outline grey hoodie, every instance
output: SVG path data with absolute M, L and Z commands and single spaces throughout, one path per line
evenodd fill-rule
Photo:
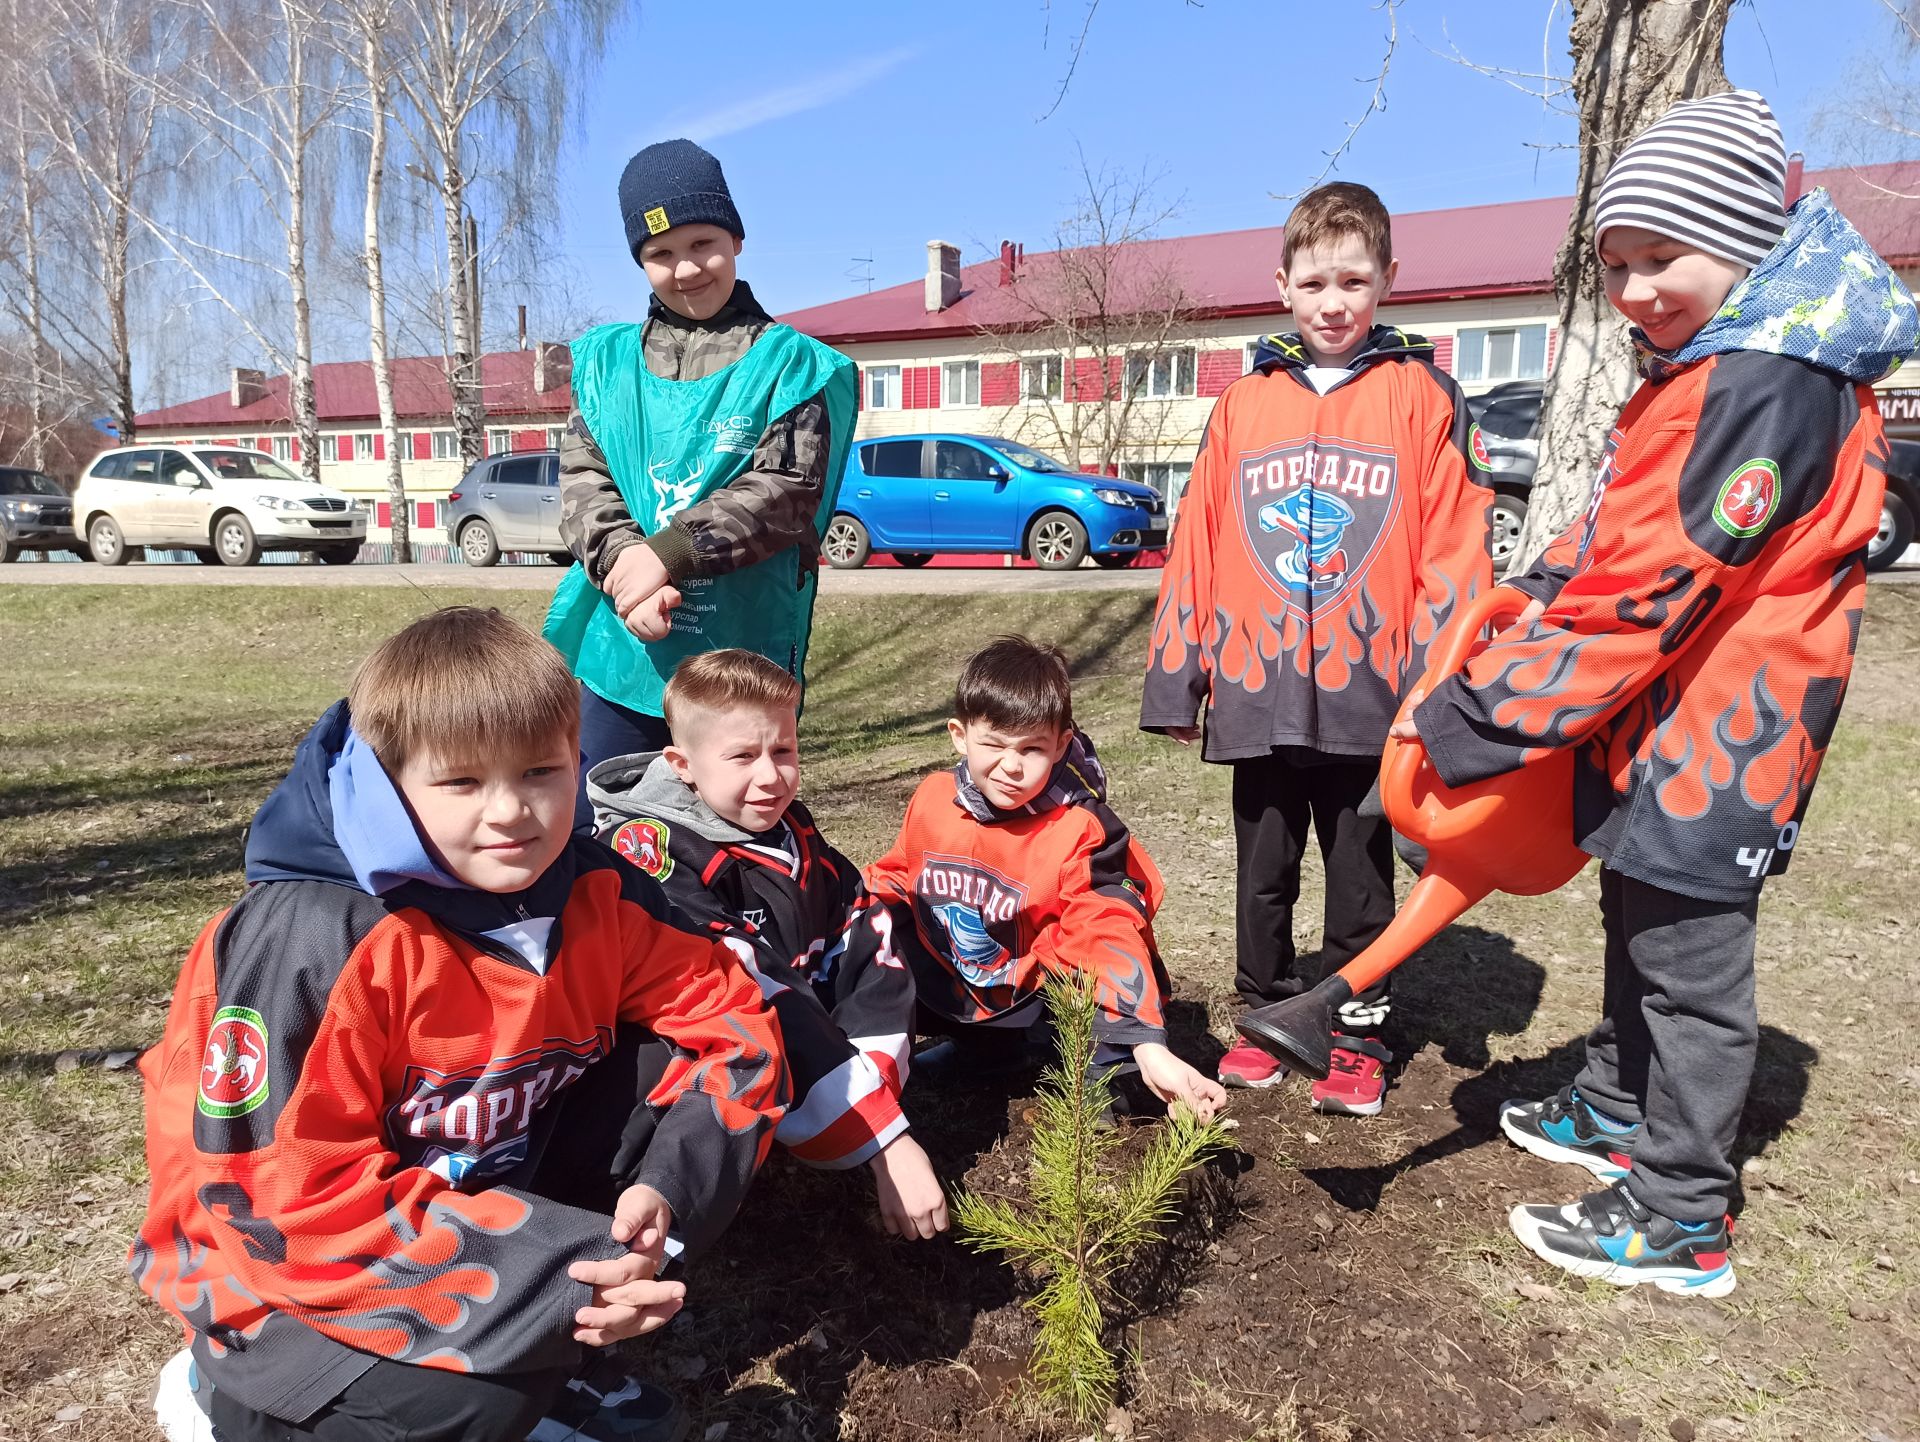
M 688 784 L 679 779 L 661 752 L 647 752 L 609 758 L 591 767 L 587 777 L 587 795 L 593 810 L 595 835 L 602 835 L 625 821 L 643 817 L 659 819 L 681 827 L 716 844 L 764 843 L 764 836 L 725 821 L 714 813 Z

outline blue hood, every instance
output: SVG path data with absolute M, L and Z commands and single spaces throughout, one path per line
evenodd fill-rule
M 375 896 L 388 894 L 411 880 L 450 890 L 470 889 L 434 863 L 398 791 L 370 747 L 352 729 L 346 701 L 336 702 L 316 723 L 297 748 L 290 772 L 257 812 L 247 838 L 245 865 L 246 881 L 317 880 L 349 885 Z
M 399 791 L 369 746 L 352 728 L 347 701 L 336 702 L 315 724 L 297 748 L 289 774 L 260 807 L 247 836 L 244 871 L 248 883 L 310 880 L 346 886 L 380 898 L 391 908 L 415 908 L 544 973 L 559 945 L 558 922 L 580 868 L 579 848 L 595 844 L 577 837 L 530 887 L 518 893 L 494 893 L 471 888 L 435 863 Z
M 1684 345 L 1668 352 L 1653 348 L 1638 328 L 1632 333 L 1642 374 L 1659 381 L 1708 356 L 1751 350 L 1793 357 L 1857 382 L 1872 383 L 1911 357 L 1920 336 L 1920 315 L 1906 287 L 1836 207 L 1825 189 L 1815 189 L 1800 199 L 1790 211 L 1786 231 L 1774 249 L 1733 289 L 1714 317 Z

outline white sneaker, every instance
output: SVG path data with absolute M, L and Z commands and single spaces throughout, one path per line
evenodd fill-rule
M 191 1351 L 182 1350 L 169 1359 L 160 1372 L 153 1401 L 157 1424 L 167 1442 L 214 1442 L 214 1434 L 210 1420 L 199 1393 L 203 1384 Z

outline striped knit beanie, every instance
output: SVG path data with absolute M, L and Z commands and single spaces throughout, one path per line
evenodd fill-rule
M 1608 227 L 1625 224 L 1650 230 L 1751 269 L 1773 248 L 1785 230 L 1785 151 L 1779 126 L 1765 101 L 1757 92 L 1737 90 L 1677 103 L 1621 150 L 1600 187 L 1595 225 L 1596 246 Z

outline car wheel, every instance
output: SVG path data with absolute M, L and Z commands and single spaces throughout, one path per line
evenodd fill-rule
M 317 550 L 316 555 L 323 564 L 334 565 L 344 565 L 353 563 L 357 560 L 360 548 L 357 544 L 333 546 Z
M 1137 556 L 1138 552 L 1109 552 L 1094 555 L 1093 559 L 1096 565 L 1105 569 L 1114 570 L 1126 568 L 1133 563 Z
M 1049 511 L 1036 520 L 1028 535 L 1027 553 L 1042 569 L 1063 570 L 1076 568 L 1087 554 L 1089 537 L 1086 528 L 1078 518 L 1065 511 Z
M 89 546 L 97 563 L 110 567 L 124 565 L 132 558 L 132 548 L 128 547 L 117 523 L 107 516 L 99 516 L 91 523 L 88 530 Z
M 865 526 L 850 516 L 840 514 L 834 516 L 824 536 L 822 550 L 830 565 L 838 569 L 857 569 L 864 565 L 871 551 L 870 537 Z
M 548 558 L 553 564 L 564 567 L 571 567 L 575 559 L 571 552 L 566 551 L 550 552 Z
M 191 548 L 191 552 L 197 562 L 203 565 L 213 565 L 221 563 L 218 555 L 213 549 L 204 547 Z
M 1868 571 L 1877 572 L 1891 567 L 1913 542 L 1915 533 L 1915 518 L 1901 497 L 1890 492 L 1884 498 L 1879 528 L 1870 543 L 1865 564 Z
M 933 553 L 895 552 L 892 557 L 898 565 L 907 568 L 918 568 L 926 566 L 933 558 Z
M 475 519 L 465 523 L 459 531 L 459 547 L 462 558 L 466 564 L 477 567 L 489 567 L 494 565 L 500 557 L 500 551 L 495 536 L 490 526 L 484 521 Z
M 216 520 L 213 533 L 214 549 L 220 562 L 228 566 L 249 566 L 258 562 L 261 552 L 255 533 L 243 515 L 230 512 Z
M 11 541 L 0 537 L 0 564 L 12 563 L 23 553 L 23 549 Z
M 1529 508 L 1527 500 L 1523 496 L 1510 492 L 1496 492 L 1489 514 L 1491 562 L 1496 575 L 1503 573 L 1512 562 L 1517 552 L 1519 540 Z

